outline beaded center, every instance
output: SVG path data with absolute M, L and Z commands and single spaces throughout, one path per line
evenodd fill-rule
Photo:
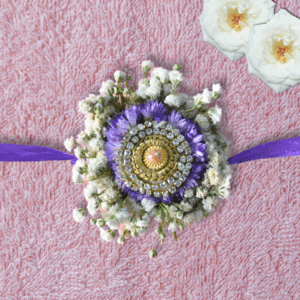
M 155 166 L 161 163 L 163 159 L 163 152 L 160 148 L 154 147 L 156 148 L 149 147 L 145 152 L 145 163 L 149 168 L 149 162 Z

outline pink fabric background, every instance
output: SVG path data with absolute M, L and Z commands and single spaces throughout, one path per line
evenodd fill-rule
M 126 241 L 125 246 L 100 240 L 99 230 L 90 224 L 88 218 L 80 225 L 72 219 L 72 209 L 84 202 L 83 185 L 72 184 L 70 161 L 26 162 L 0 162 L 0 299 L 204 299 L 300 299 L 300 156 L 253 161 L 233 166 L 231 195 L 211 218 L 178 234 L 177 244 L 170 233 L 163 247 L 158 242 L 158 256 L 152 260 L 147 256 L 155 237 L 155 223 L 148 234 Z M 149 59 L 159 66 L 171 69 L 174 63 L 180 63 L 185 80 L 179 91 L 193 95 L 220 82 L 225 94 L 213 104 L 218 104 L 223 110 L 221 131 L 231 143 L 230 157 L 259 144 L 300 135 L 299 104 L 300 84 L 278 95 L 248 71 L 246 57 L 233 63 L 203 40 L 202 30 L 198 18 L 202 11 L 204 1 L 145 1 L 97 0 L 83 1 L 14 1 L 0 0 L 0 143 L 39 145 L 67 152 L 63 145 L 65 139 L 77 134 L 84 128 L 84 115 L 78 112 L 78 101 L 105 80 L 112 79 L 114 71 L 118 69 L 132 75 L 135 89 L 141 76 L 141 61 Z M 300 17 L 300 1 L 278 0 L 274 11 L 284 8 L 294 15 Z

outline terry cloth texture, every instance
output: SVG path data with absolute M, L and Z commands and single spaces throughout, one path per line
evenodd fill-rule
M 121 299 L 170 299 L 295 300 L 300 298 L 300 156 L 283 158 L 265 159 L 232 165 L 233 173 L 230 196 L 208 220 L 179 232 L 177 244 L 169 231 L 164 245 L 157 244 L 158 256 L 151 260 L 147 255 L 154 242 L 156 226 L 152 226 L 148 234 L 127 240 L 124 245 L 102 241 L 98 228 L 90 224 L 88 216 L 81 225 L 73 220 L 72 209 L 85 203 L 83 191 L 84 184 L 75 185 L 72 181 L 72 168 L 70 161 L 12 162 L 0 162 L 0 299 L 52 299 Z M 203 40 L 199 17 L 203 8 L 203 0 L 180 1 L 176 0 L 157 1 L 101 0 L 77 1 L 61 0 L 45 1 L 30 0 L 14 1 L 0 0 L 0 143 L 44 146 L 66 152 L 64 141 L 84 129 L 84 115 L 78 111 L 78 102 L 90 92 L 100 87 L 102 81 L 113 78 L 114 70 L 121 70 L 132 76 L 134 89 L 142 76 L 141 63 L 145 60 L 152 60 L 156 66 L 171 69 L 175 63 L 180 63 L 185 80 L 178 90 L 192 96 L 207 88 L 211 89 L 213 83 L 220 83 L 224 91 L 223 96 L 212 104 L 222 108 L 221 132 L 231 142 L 230 157 L 259 144 L 300 135 L 300 84 L 278 95 L 257 78 L 249 73 L 246 58 L 232 62 Z M 300 18 L 300 1 L 278 0 L 274 12 L 283 8 Z

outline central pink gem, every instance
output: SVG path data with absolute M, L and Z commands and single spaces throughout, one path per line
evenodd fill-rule
M 155 164 L 159 164 L 162 160 L 163 156 L 162 152 L 158 149 L 153 149 L 148 152 L 148 158 L 151 163 Z

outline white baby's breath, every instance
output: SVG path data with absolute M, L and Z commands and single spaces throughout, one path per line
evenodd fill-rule
M 183 81 L 183 77 L 181 73 L 179 71 L 175 70 L 174 70 L 170 72 L 169 71 L 169 75 L 170 81 L 173 83 L 171 84 L 177 85 Z
M 170 106 L 174 106 L 178 108 L 179 107 L 182 105 L 182 98 L 178 95 L 171 94 L 169 95 L 165 98 L 164 102 Z
M 100 89 L 100 93 L 104 95 L 109 95 L 108 90 L 112 93 L 115 86 L 115 84 L 112 80 L 108 80 L 104 82 L 102 82 L 102 87 Z
M 100 235 L 102 239 L 106 241 L 110 242 L 115 238 L 111 235 L 113 234 L 107 230 L 105 230 L 102 228 L 100 228 Z
M 73 217 L 76 222 L 82 222 L 85 218 L 85 214 L 86 216 L 85 210 L 76 208 L 74 209 L 73 210 Z
M 152 77 L 158 77 L 161 83 L 166 84 L 170 81 L 169 73 L 166 69 L 159 67 L 157 68 L 155 68 L 152 72 Z
M 155 202 L 151 201 L 146 198 L 143 198 L 141 202 L 142 205 L 145 210 L 145 211 L 150 212 L 157 204 Z
M 73 148 L 74 147 L 76 142 L 75 141 L 74 137 L 72 136 L 71 138 L 67 139 L 64 143 L 65 148 L 70 152 Z
M 220 122 L 222 113 L 222 109 L 217 106 L 214 107 L 209 109 L 208 111 L 208 115 L 210 116 L 213 123 L 216 124 L 219 122 Z

